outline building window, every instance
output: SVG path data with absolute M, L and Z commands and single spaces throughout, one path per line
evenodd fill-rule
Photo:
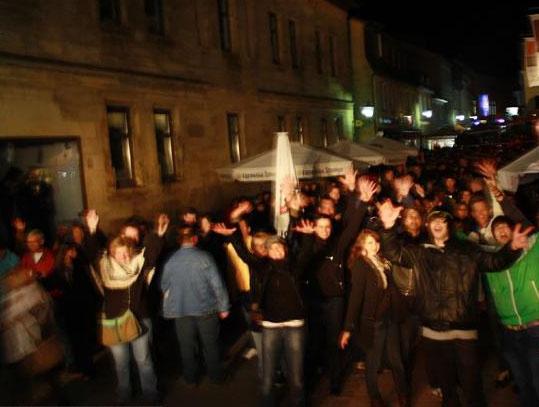
M 146 16 L 148 20 L 148 29 L 150 33 L 158 35 L 164 35 L 164 27 L 163 4 L 163 0 L 145 0 L 145 10 Z
M 158 159 L 161 171 L 161 178 L 163 182 L 171 181 L 175 179 L 176 172 L 175 170 L 174 149 L 172 135 L 172 124 L 170 112 L 165 110 L 154 110 L 154 120 L 157 149 Z
M 290 54 L 292 67 L 296 69 L 297 68 L 299 67 L 299 62 L 297 50 L 296 26 L 295 21 L 289 20 L 289 28 Z
M 232 113 L 228 114 L 227 113 L 228 134 L 229 138 L 230 156 L 232 162 L 234 163 L 239 162 L 241 158 L 240 149 L 240 136 L 239 119 L 238 114 Z
M 107 121 L 108 125 L 110 149 L 112 166 L 114 170 L 117 188 L 121 188 L 125 187 L 134 186 L 133 168 L 132 157 L 131 135 L 129 123 L 129 108 L 116 106 L 112 107 L 107 107 Z
M 323 63 L 322 50 L 321 39 L 321 35 L 319 31 L 315 31 L 315 53 L 317 72 L 320 74 L 324 73 L 323 72 Z
M 304 129 L 303 120 L 301 116 L 297 116 L 296 118 L 295 125 L 295 134 L 294 141 L 296 141 L 302 144 L 304 144 Z
M 221 49 L 224 51 L 230 51 L 231 49 L 230 23 L 229 16 L 229 9 L 228 0 L 218 0 L 219 25 L 220 33 L 220 39 Z
M 108 23 L 119 24 L 121 23 L 120 4 L 120 0 L 99 0 L 99 11 L 100 21 L 103 23 Z
M 378 58 L 383 58 L 383 45 L 382 36 L 379 32 L 377 35 L 377 52 Z
M 286 125 L 285 116 L 281 115 L 279 115 L 278 117 L 277 115 L 278 127 L 278 131 L 281 132 L 285 132 L 286 130 Z
M 335 119 L 334 123 L 335 127 L 335 133 L 337 140 L 338 141 L 344 139 L 344 132 L 343 125 L 343 121 L 341 116 L 337 116 Z
M 323 118 L 322 118 L 320 122 L 320 126 L 321 138 L 323 147 L 327 147 L 328 145 L 328 130 L 327 119 Z
M 333 36 L 329 36 L 329 46 L 330 66 L 331 76 L 335 77 L 337 75 L 336 64 L 335 43 L 335 37 Z
M 527 66 L 530 67 L 537 66 L 537 48 L 535 39 L 534 37 L 533 41 L 528 41 L 527 44 L 526 54 Z
M 271 45 L 272 59 L 273 63 L 278 64 L 280 63 L 280 53 L 279 44 L 278 27 L 277 16 L 273 13 L 269 13 L 269 23 L 270 37 Z

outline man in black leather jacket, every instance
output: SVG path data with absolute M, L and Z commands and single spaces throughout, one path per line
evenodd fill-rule
M 427 358 L 436 360 L 436 374 L 441 382 L 444 406 L 459 405 L 457 390 L 457 376 L 468 406 L 481 406 L 486 405 L 481 382 L 477 337 L 478 315 L 477 303 L 480 271 L 490 272 L 503 270 L 518 258 L 521 249 L 526 247 L 528 230 L 521 232 L 520 228 L 511 242 L 497 253 L 484 253 L 478 246 L 471 242 L 458 240 L 451 235 L 451 215 L 441 211 L 431 212 L 426 220 L 430 243 L 421 245 L 407 245 L 400 241 L 393 227 L 402 208 L 393 206 L 390 202 L 386 202 L 379 207 L 379 214 L 385 230 L 382 234 L 383 252 L 391 261 L 406 265 L 414 270 L 416 286 L 416 310 L 422 322 L 422 335 L 425 340 Z

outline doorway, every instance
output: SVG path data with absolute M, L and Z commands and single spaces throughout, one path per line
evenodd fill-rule
M 8 229 L 4 232 L 10 233 L 10 224 L 13 217 L 21 217 L 27 222 L 27 230 L 35 228 L 43 231 L 49 244 L 53 242 L 57 224 L 68 223 L 77 219 L 84 206 L 85 202 L 82 179 L 80 145 L 79 138 L 0 138 L 0 187 L 2 191 L 0 201 L 1 218 L 2 227 Z

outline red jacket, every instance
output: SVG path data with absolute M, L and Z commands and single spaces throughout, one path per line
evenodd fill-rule
M 34 274 L 37 274 L 37 278 L 46 278 L 51 276 L 54 270 L 55 262 L 54 254 L 48 249 L 44 247 L 43 252 L 41 257 L 37 263 L 34 262 L 33 254 L 29 252 L 25 253 L 22 258 L 21 263 L 22 267 L 26 268 L 31 269 Z

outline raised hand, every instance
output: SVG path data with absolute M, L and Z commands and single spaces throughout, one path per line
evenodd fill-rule
M 314 233 L 314 222 L 311 222 L 307 220 L 301 220 L 296 227 L 292 230 L 305 234 L 310 234 Z
M 426 194 L 425 195 L 425 191 L 422 185 L 415 183 L 417 184 L 414 184 L 415 191 L 421 198 L 425 198 Z
M 229 236 L 233 234 L 236 230 L 238 228 L 227 228 L 225 224 L 223 223 L 215 223 L 217 224 L 213 224 L 211 228 L 213 232 L 225 236 Z
M 491 160 L 482 160 L 474 164 L 476 168 L 485 178 L 490 179 L 495 179 L 497 173 L 496 164 L 494 160 L 490 159 Z
M 384 229 L 389 229 L 393 227 L 403 208 L 402 206 L 394 207 L 390 200 L 386 200 L 386 201 L 378 205 L 378 213 L 381 220 L 384 225 Z
M 370 202 L 372 198 L 377 191 L 377 183 L 373 181 L 369 178 L 365 176 L 363 176 L 358 179 L 358 187 L 360 195 L 360 200 L 364 202 Z
M 533 229 L 533 225 L 523 230 L 521 224 L 517 224 L 514 229 L 512 238 L 511 243 L 511 249 L 516 250 L 523 249 L 527 249 L 529 246 L 528 236 Z
M 357 170 L 354 170 L 352 166 L 351 166 L 347 168 L 346 168 L 343 176 L 338 177 L 339 182 L 345 186 L 349 191 L 353 191 L 355 188 L 357 172 Z
M 167 230 L 170 223 L 170 219 L 169 218 L 166 214 L 162 213 L 158 215 L 156 225 L 157 223 L 157 235 L 162 238 L 165 234 Z
M 394 182 L 394 187 L 396 191 L 398 196 L 401 198 L 408 196 L 410 190 L 414 184 L 413 185 L 413 180 L 411 176 L 404 176 L 402 177 L 396 178 Z
M 339 338 L 339 344 L 340 348 L 344 350 L 348 345 L 351 334 L 349 331 L 342 331 Z
M 89 209 L 84 217 L 84 220 L 87 227 L 90 233 L 90 234 L 94 234 L 96 232 L 98 223 L 99 223 L 99 217 L 95 209 Z
M 23 219 L 19 217 L 15 217 L 12 221 L 12 225 L 16 232 L 24 232 L 26 228 L 26 223 Z
M 244 214 L 251 212 L 254 208 L 252 204 L 249 200 L 244 200 L 239 202 L 237 206 L 230 213 L 230 220 L 235 221 L 236 221 Z

